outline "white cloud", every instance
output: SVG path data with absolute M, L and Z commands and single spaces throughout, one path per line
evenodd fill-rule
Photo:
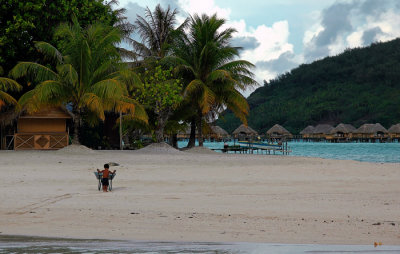
M 311 28 L 304 32 L 303 42 L 305 50 L 305 54 L 308 62 L 330 55 L 335 55 L 340 53 L 347 48 L 354 48 L 368 45 L 369 43 L 378 41 L 385 42 L 396 38 L 400 36 L 400 15 L 396 8 L 395 1 L 389 1 L 382 2 L 381 8 L 376 8 L 376 2 L 363 0 L 365 1 L 338 1 L 331 6 L 320 13 L 319 18 Z M 332 20 L 332 16 L 343 22 L 343 26 L 338 26 L 334 24 L 326 22 L 326 20 Z M 325 44 L 321 43 L 321 37 L 334 36 L 333 40 L 324 40 Z M 340 29 L 344 26 L 348 29 Z M 333 32 L 328 34 L 327 31 Z M 338 8 L 341 6 L 346 8 Z
M 223 18 L 228 19 L 232 10 L 229 8 L 222 8 L 216 5 L 214 0 L 178 0 L 178 3 L 181 8 L 187 12 L 192 15 L 196 13 L 201 15 L 202 14 L 212 15 L 216 13 L 217 13 L 220 18 Z

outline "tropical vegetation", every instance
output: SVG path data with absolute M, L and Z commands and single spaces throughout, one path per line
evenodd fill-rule
M 19 100 L 20 104 L 26 108 L 28 112 L 34 112 L 45 106 L 65 104 L 71 105 L 74 116 L 74 135 L 73 142 L 79 145 L 79 126 L 81 122 L 81 115 L 85 111 L 94 122 L 98 119 L 105 120 L 104 111 L 111 111 L 128 113 L 141 120 L 147 121 L 147 116 L 139 103 L 128 96 L 128 86 L 134 86 L 138 79 L 136 74 L 127 68 L 125 64 L 121 62 L 120 56 L 115 45 L 121 41 L 121 30 L 98 23 L 82 28 L 75 18 L 73 24 L 62 24 L 56 30 L 55 35 L 63 40 L 61 52 L 50 44 L 45 42 L 37 42 L 35 45 L 38 51 L 44 55 L 45 59 L 54 63 L 55 69 L 35 62 L 20 62 L 11 70 L 10 74 L 15 80 L 24 77 L 37 83 L 36 87 L 23 95 Z
M 53 35 L 56 27 L 61 23 L 70 21 L 72 16 L 76 16 L 83 27 L 96 22 L 100 22 L 106 25 L 122 27 L 128 34 L 132 29 L 123 15 L 125 10 L 115 8 L 116 1 L 90 0 L 77 1 L 63 0 L 9 0 L 0 2 L 0 23 L 2 27 L 0 30 L 0 66 L 3 66 L 5 73 L 8 73 L 13 66 L 19 61 L 35 61 L 41 57 L 36 50 L 34 43 L 36 41 L 45 41 L 58 47 L 58 41 Z
M 264 82 L 264 86 L 259 88 L 248 97 L 248 102 L 250 106 L 249 125 L 260 132 L 265 132 L 275 124 L 280 124 L 293 133 L 299 133 L 305 126 L 326 123 L 335 125 L 341 122 L 351 124 L 357 127 L 365 123 L 374 123 L 378 122 L 387 127 L 400 121 L 400 65 L 400 38 L 386 43 L 376 43 L 364 48 L 349 49 L 339 55 L 330 57 L 308 64 L 304 64 L 268 82 Z M 226 111 L 216 123 L 230 132 L 240 125 L 240 121 L 232 112 Z
M 239 93 L 255 83 L 251 70 L 254 66 L 250 63 L 239 59 L 239 47 L 234 47 L 230 44 L 235 30 L 231 28 L 225 28 L 226 21 L 215 16 L 197 15 L 188 18 L 181 24 L 177 24 L 177 10 L 157 5 L 153 11 L 147 8 L 144 17 L 139 16 L 132 26 L 124 15 L 124 9 L 117 9 L 110 7 L 117 1 L 87 0 L 81 2 L 60 0 L 53 1 L 41 0 L 16 1 L 10 0 L 0 6 L 0 23 L 8 26 L 5 31 L 0 31 L 0 62 L 8 76 L 0 79 L 0 107 L 6 104 L 16 106 L 29 113 L 35 112 L 44 107 L 62 105 L 70 109 L 74 115 L 73 128 L 73 143 L 89 142 L 94 146 L 105 143 L 107 139 L 99 129 L 109 125 L 109 120 L 114 119 L 113 125 L 120 125 L 120 136 L 129 136 L 128 132 L 152 134 L 155 141 L 160 142 L 168 135 L 176 138 L 176 134 L 190 123 L 193 142 L 197 128 L 200 142 L 202 146 L 202 129 L 227 108 L 246 124 L 249 108 L 247 100 Z M 134 50 L 121 48 L 121 41 L 128 42 Z M 131 34 L 134 28 L 140 40 L 132 39 Z M 6 91 L 11 91 L 14 98 Z M 119 115 L 119 121 L 114 120 Z
M 255 67 L 250 62 L 243 60 L 238 60 L 240 48 L 234 47 L 230 44 L 233 34 L 237 31 L 232 28 L 223 28 L 226 22 L 215 15 L 210 16 L 204 15 L 194 15 L 190 21 L 188 34 L 181 34 L 181 36 L 175 38 L 174 44 L 172 45 L 174 53 L 172 57 L 177 63 L 177 71 L 188 81 L 184 88 L 184 94 L 188 98 L 193 109 L 193 115 L 196 120 L 196 125 L 198 133 L 199 147 L 203 144 L 202 126 L 204 119 L 210 118 L 213 113 L 217 114 L 226 107 L 230 109 L 242 122 L 247 123 L 246 119 L 249 109 L 246 99 L 240 92 L 257 83 L 253 78 L 253 73 L 249 70 Z

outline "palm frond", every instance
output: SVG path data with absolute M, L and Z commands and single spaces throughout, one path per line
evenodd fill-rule
M 37 50 L 45 56 L 45 60 L 47 60 L 58 64 L 62 64 L 63 62 L 63 57 L 61 53 L 55 47 L 49 43 L 41 41 L 37 42 L 35 42 L 35 46 Z
M 201 109 L 203 114 L 205 114 L 209 112 L 214 103 L 216 99 L 216 96 L 214 92 L 206 86 L 204 86 L 203 89 L 203 93 L 202 93 L 199 101 L 199 105 Z
M 121 98 L 125 93 L 124 85 L 120 80 L 116 79 L 106 79 L 100 81 L 96 83 L 90 88 L 90 92 L 102 99 L 113 99 L 117 100 Z
M 18 91 L 22 90 L 22 86 L 16 81 L 12 79 L 1 77 L 0 78 L 0 91 Z
M 103 105 L 103 101 L 100 97 L 93 93 L 85 93 L 82 97 L 81 103 L 80 107 L 85 107 L 89 109 L 89 111 L 94 113 L 102 120 L 106 119 L 105 118 Z
M 184 91 L 184 96 L 193 96 L 191 95 L 202 93 L 203 89 L 207 86 L 200 80 L 196 79 L 197 80 L 192 80 L 186 87 Z
M 60 81 L 48 80 L 39 84 L 33 89 L 34 93 L 35 100 L 42 104 L 57 104 L 65 102 L 68 102 L 66 101 L 70 96 L 70 92 Z
M 5 92 L 0 90 L 0 108 L 1 110 L 2 106 L 4 106 L 8 104 L 15 105 L 17 106 L 18 104 L 16 100 L 10 95 L 6 93 Z
M 61 79 L 62 80 L 71 86 L 74 87 L 78 85 L 78 74 L 74 68 L 71 64 L 65 64 L 63 65 L 57 66 L 57 70 Z
M 18 79 L 22 77 L 27 77 L 29 80 L 37 82 L 41 82 L 47 80 L 56 80 L 58 77 L 57 73 L 56 73 L 48 67 L 41 65 L 37 63 L 29 62 L 19 62 L 10 72 L 10 76 L 15 79 Z

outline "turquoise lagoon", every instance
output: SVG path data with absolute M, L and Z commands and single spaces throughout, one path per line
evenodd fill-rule
M 316 142 L 288 142 L 289 149 L 292 151 L 289 156 L 297 156 L 312 157 L 343 160 L 351 160 L 381 163 L 400 163 L 400 143 L 338 143 Z M 205 142 L 204 146 L 211 149 L 219 149 L 223 148 L 223 142 Z M 177 143 L 179 148 L 185 147 L 187 145 L 187 141 L 181 141 Z M 227 144 L 232 145 L 238 142 L 231 141 Z M 282 154 L 277 152 L 277 155 Z

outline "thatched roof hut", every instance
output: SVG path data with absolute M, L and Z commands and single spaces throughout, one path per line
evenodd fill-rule
M 333 134 L 340 133 L 347 134 L 352 133 L 356 131 L 356 128 L 350 124 L 345 124 L 341 123 L 336 126 L 336 127 L 332 129 L 330 133 Z
M 382 134 L 388 133 L 388 130 L 383 127 L 380 123 L 375 123 L 377 124 L 365 124 L 359 127 L 355 132 L 361 134 L 373 134 L 384 133 Z
M 190 136 L 191 130 L 191 126 L 188 126 L 183 130 L 178 131 L 177 137 L 180 138 L 189 138 Z
M 388 132 L 391 134 L 400 134 L 400 123 L 397 124 L 393 125 L 388 129 Z
M 210 126 L 212 134 L 215 134 L 216 136 L 225 137 L 229 136 L 228 132 L 219 126 Z
M 272 127 L 266 132 L 268 136 L 273 137 L 292 137 L 292 134 L 286 129 L 280 125 L 278 124 L 276 124 Z
M 48 108 L 44 108 L 37 112 L 30 114 L 24 113 L 20 115 L 17 124 L 17 131 L 14 135 L 14 150 L 33 149 L 47 150 L 50 149 L 59 149 L 68 145 L 69 140 L 69 136 L 67 129 L 66 121 L 74 117 L 65 107 L 50 107 Z
M 333 126 L 332 126 L 328 124 L 320 124 L 316 126 L 313 132 L 313 134 L 330 134 L 330 132 L 334 129 Z
M 257 136 L 258 134 L 257 132 L 250 127 L 243 124 L 238 127 L 238 128 L 234 130 L 232 134 L 235 136 L 243 135 L 244 136 Z
M 299 133 L 302 135 L 309 135 L 313 133 L 315 128 L 315 127 L 310 125 L 308 126 Z
M 400 123 L 393 125 L 388 129 L 389 134 L 391 138 L 400 138 Z

